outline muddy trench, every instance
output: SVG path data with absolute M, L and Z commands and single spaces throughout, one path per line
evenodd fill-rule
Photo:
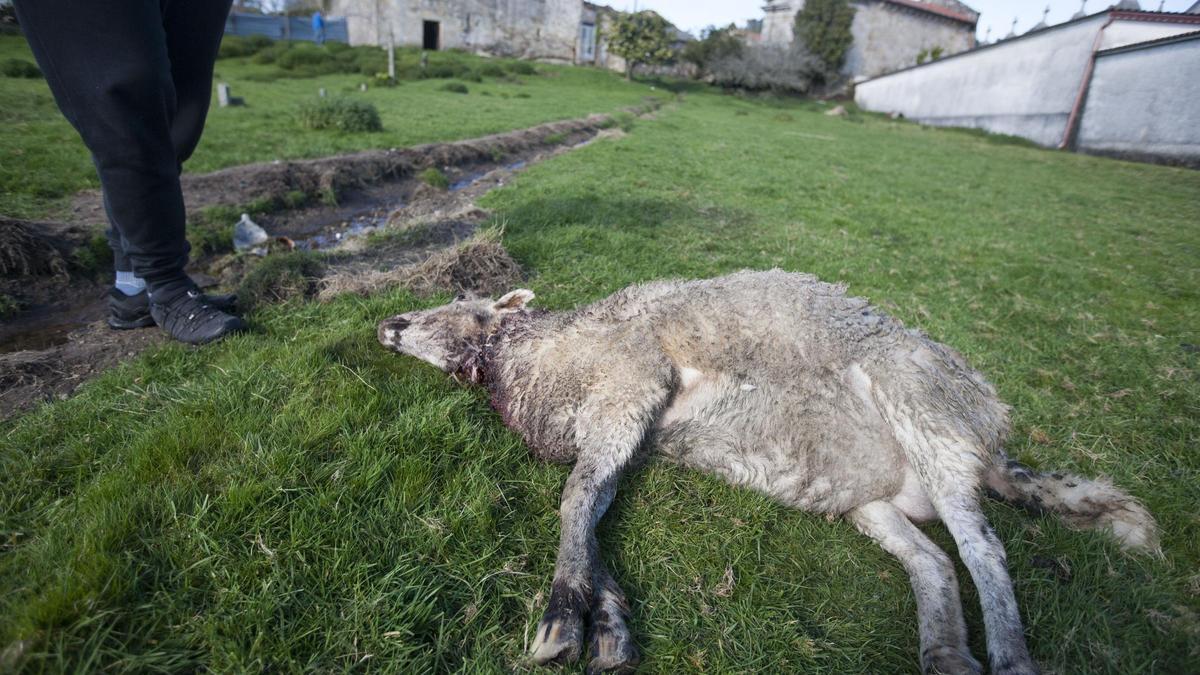
M 271 237 L 266 258 L 294 249 L 320 252 L 324 272 L 312 291 L 324 301 L 343 293 L 367 293 L 404 284 L 419 292 L 467 289 L 493 293 L 520 278 L 520 270 L 495 237 L 471 238 L 491 216 L 476 204 L 485 193 L 504 185 L 530 166 L 602 139 L 623 135 L 614 116 L 599 115 L 464 141 L 367 152 L 320 159 L 247 165 L 182 179 L 190 216 L 212 206 L 234 206 L 296 193 L 336 195 L 336 204 L 311 199 L 308 206 L 252 216 Z M 40 274 L 27 267 L 22 275 L 0 265 L 0 293 L 21 300 L 21 311 L 0 321 L 0 421 L 45 401 L 68 398 L 83 382 L 169 338 L 157 328 L 117 332 L 106 327 L 106 297 L 112 275 L 95 278 L 64 272 L 61 265 Z M 89 191 L 74 198 L 66 223 L 31 223 L 0 220 L 0 247 L 10 231 L 33 232 L 40 246 L 64 258 L 91 244 L 104 218 L 99 193 Z M 265 258 L 249 253 L 195 256 L 187 271 L 202 288 L 232 290 Z M 443 186 L 431 185 L 420 175 L 432 167 L 446 179 Z M 650 104 L 625 111 L 637 115 L 651 113 L 658 105 Z

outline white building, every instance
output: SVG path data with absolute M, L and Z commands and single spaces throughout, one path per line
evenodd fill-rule
M 886 75 L 856 85 L 857 104 L 869 110 L 898 114 L 925 124 L 979 128 L 1024 137 L 1045 146 L 1186 162 L 1200 162 L 1200 15 L 1110 9 L 926 64 Z

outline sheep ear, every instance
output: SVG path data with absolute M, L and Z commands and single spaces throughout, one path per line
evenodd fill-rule
M 529 302 L 534 299 L 535 295 L 532 291 L 525 289 L 517 289 L 506 294 L 496 301 L 493 306 L 493 309 L 499 312 L 514 311 L 521 309 Z

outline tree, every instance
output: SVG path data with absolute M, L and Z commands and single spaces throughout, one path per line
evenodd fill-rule
M 703 73 L 708 73 L 712 64 L 722 60 L 741 56 L 746 47 L 736 32 L 736 27 L 732 24 L 725 28 L 710 27 L 705 30 L 701 40 L 690 42 L 685 46 L 682 52 L 682 59 L 694 64 Z
M 626 60 L 626 80 L 632 79 L 633 68 L 640 64 L 654 65 L 668 62 L 673 56 L 670 31 L 671 24 L 653 11 L 643 11 L 632 14 L 619 14 L 614 22 L 608 42 L 608 50 Z
M 827 79 L 835 79 L 845 62 L 846 55 L 853 42 L 851 27 L 855 11 L 846 0 L 807 0 L 803 9 L 798 12 L 795 21 L 795 35 L 808 51 L 821 60 L 825 67 Z

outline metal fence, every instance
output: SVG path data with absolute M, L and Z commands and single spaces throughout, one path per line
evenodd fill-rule
M 311 17 L 268 16 L 253 14 L 230 13 L 225 23 L 225 34 L 242 36 L 263 35 L 276 40 L 291 40 L 314 41 L 316 37 L 312 25 Z M 325 23 L 325 41 L 349 43 L 347 23 L 346 18 L 332 19 L 326 18 Z

